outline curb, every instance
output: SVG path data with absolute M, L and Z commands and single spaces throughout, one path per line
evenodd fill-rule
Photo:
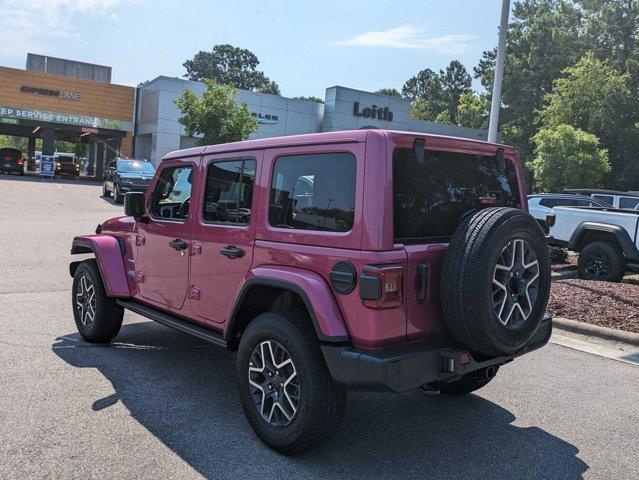
M 628 344 L 635 346 L 639 346 L 639 334 L 605 327 L 598 326 L 586 323 L 554 316 L 553 321 L 553 327 L 559 330 L 563 330 L 586 335 Z

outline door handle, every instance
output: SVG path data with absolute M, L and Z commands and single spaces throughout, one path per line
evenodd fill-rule
M 242 258 L 245 254 L 244 250 L 241 249 L 234 246 L 227 246 L 220 249 L 219 253 L 232 259 L 238 258 Z
M 168 243 L 170 247 L 175 249 L 178 250 L 184 250 L 188 248 L 188 243 L 180 239 L 176 239 Z

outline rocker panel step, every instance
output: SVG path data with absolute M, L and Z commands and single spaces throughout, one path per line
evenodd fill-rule
M 227 343 L 222 334 L 217 332 L 212 331 L 177 317 L 140 303 L 133 300 L 123 300 L 119 299 L 115 301 L 123 307 L 133 312 L 143 316 L 163 325 L 219 346 L 227 347 Z

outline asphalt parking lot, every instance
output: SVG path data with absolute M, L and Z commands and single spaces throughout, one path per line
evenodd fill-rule
M 329 445 L 292 459 L 273 452 L 259 442 L 244 419 L 235 386 L 234 355 L 126 312 L 123 330 L 111 346 L 95 346 L 82 342 L 74 327 L 70 298 L 69 251 L 73 235 L 92 232 L 101 220 L 120 214 L 123 208 L 99 197 L 100 185 L 72 181 L 11 177 L 0 176 L 0 231 L 3 244 L 0 269 L 0 478 L 262 478 L 319 479 L 435 478 L 554 479 L 591 478 L 622 479 L 639 478 L 639 367 L 551 344 L 502 368 L 495 380 L 478 394 L 464 398 L 432 397 L 416 392 L 402 394 L 350 393 L 344 422 Z

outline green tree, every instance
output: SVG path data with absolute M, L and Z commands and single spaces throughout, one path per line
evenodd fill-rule
M 465 67 L 457 60 L 452 60 L 445 71 L 440 71 L 441 84 L 449 110 L 451 122 L 456 124 L 457 120 L 457 108 L 462 95 L 471 91 L 472 78 L 468 73 Z
M 412 103 L 410 113 L 412 117 L 420 120 L 431 121 L 436 121 L 437 113 L 428 100 L 424 99 L 418 99 Z
M 609 151 L 612 168 L 609 185 L 621 188 L 635 186 L 639 170 L 637 166 L 636 157 L 639 150 L 639 131 L 635 125 L 639 120 L 639 103 L 628 73 L 621 73 L 597 58 L 592 54 L 588 54 L 575 65 L 564 70 L 563 75 L 554 82 L 554 92 L 546 96 L 547 106 L 539 113 L 543 127 L 551 128 L 556 125 L 567 124 L 595 134 Z
M 583 11 L 571 0 L 524 0 L 514 3 L 511 23 L 509 27 L 502 99 L 503 107 L 500 119 L 501 129 L 507 129 L 513 136 L 508 139 L 517 147 L 524 158 L 530 158 L 532 154 L 531 138 L 538 128 L 531 119 L 535 118 L 535 112 L 542 108 L 545 95 L 553 91 L 553 83 L 565 68 L 573 65 L 582 57 L 586 50 L 586 43 L 583 37 Z M 495 56 L 495 51 L 485 52 L 478 65 L 474 70 L 475 75 L 490 94 L 492 90 Z
M 426 100 L 433 112 L 436 112 L 434 116 L 447 107 L 446 100 L 442 88 L 440 75 L 428 68 L 421 71 L 416 75 L 407 80 L 402 89 L 402 95 L 414 102 L 421 100 Z
M 195 54 L 193 58 L 185 61 L 183 65 L 187 71 L 185 75 L 189 80 L 200 81 L 207 79 L 212 79 L 218 84 L 234 86 L 239 89 L 257 91 L 279 95 L 279 88 L 276 83 L 267 78 L 263 72 L 257 69 L 260 62 L 253 52 L 226 44 L 214 45 L 211 52 L 201 51 Z
M 429 120 L 439 117 L 446 118 L 452 123 L 456 123 L 457 105 L 462 94 L 470 91 L 472 79 L 462 64 L 457 60 L 453 60 L 445 69 L 436 73 L 429 69 L 424 69 L 405 83 L 402 89 L 402 95 L 413 101 L 414 110 L 413 117 Z M 427 100 L 429 109 L 424 109 L 425 105 L 416 106 L 416 101 Z M 430 118 L 424 118 L 427 111 Z M 446 115 L 441 114 L 446 110 Z
M 378 94 L 383 95 L 400 98 L 402 97 L 402 95 L 397 89 L 393 88 L 381 88 L 374 92 L 374 93 Z
M 204 80 L 207 87 L 201 99 L 188 89 L 175 102 L 182 113 L 178 120 L 185 128 L 188 136 L 203 135 L 197 142 L 201 145 L 216 144 L 244 140 L 254 131 L 258 129 L 258 124 L 245 103 L 237 105 L 235 98 L 237 93 L 234 87 L 227 85 L 220 85 L 211 80 Z
M 635 0 L 577 0 L 576 2 L 581 8 L 584 14 L 585 24 L 584 33 L 587 44 L 594 54 L 599 58 L 606 61 L 620 71 L 632 74 L 636 81 L 639 77 L 639 50 L 638 46 L 639 32 L 639 3 Z
M 610 169 L 607 151 L 599 146 L 599 141 L 595 135 L 565 124 L 561 124 L 551 127 L 541 129 L 532 139 L 534 146 L 534 160 L 528 165 L 533 173 L 535 185 L 540 191 L 557 192 L 565 188 L 578 186 L 592 188 L 602 186 L 604 178 Z
M 299 100 L 308 101 L 319 103 L 324 103 L 324 100 L 318 97 L 312 96 L 297 96 L 292 98 Z
M 481 129 L 488 130 L 489 119 L 490 103 L 488 95 L 484 94 L 480 94 L 470 91 L 461 94 L 458 104 L 457 111 L 457 125 L 470 128 Z

